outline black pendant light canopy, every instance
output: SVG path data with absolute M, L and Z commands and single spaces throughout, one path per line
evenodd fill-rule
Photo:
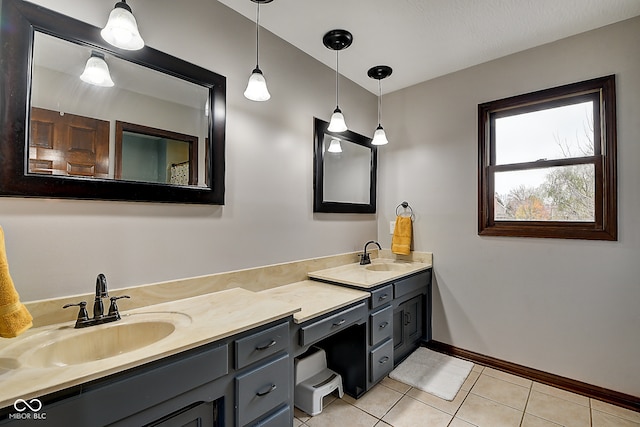
M 392 74 L 392 68 L 388 66 L 384 65 L 380 65 L 369 68 L 367 75 L 371 78 L 378 80 L 378 125 L 374 133 L 372 141 L 372 145 L 386 145 L 388 142 L 385 131 L 384 130 L 380 123 L 381 121 L 381 86 L 380 81 L 388 77 Z
M 380 80 L 389 77 L 392 73 L 392 68 L 388 66 L 384 65 L 379 65 L 373 67 L 369 69 L 367 73 L 369 77 L 375 79 Z
M 343 114 L 339 107 L 338 98 L 339 93 L 338 86 L 339 77 L 338 62 L 338 52 L 350 46 L 353 41 L 353 36 L 349 31 L 341 29 L 335 29 L 326 33 L 323 38 L 323 44 L 329 49 L 336 51 L 336 107 L 332 115 L 328 128 L 329 131 L 336 132 L 342 132 L 347 130 L 347 126 L 345 122 Z
M 328 32 L 324 35 L 323 39 L 323 43 L 328 49 L 339 51 L 344 49 L 348 47 L 352 44 L 353 40 L 353 36 L 349 31 L 340 29 L 336 29 Z

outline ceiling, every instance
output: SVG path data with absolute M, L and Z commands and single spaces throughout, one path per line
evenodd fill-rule
M 443 75 L 510 54 L 633 17 L 640 15 L 640 0 L 314 0 L 275 0 L 260 7 L 260 25 L 333 69 L 336 63 L 336 53 L 324 47 L 322 37 L 328 31 L 334 29 L 346 29 L 354 35 L 353 45 L 339 53 L 339 73 L 374 93 L 378 91 L 377 81 L 367 77 L 367 70 L 374 65 L 390 65 L 393 69 L 392 76 L 382 81 L 382 93 L 389 93 Z M 256 3 L 249 0 L 217 0 L 256 22 Z

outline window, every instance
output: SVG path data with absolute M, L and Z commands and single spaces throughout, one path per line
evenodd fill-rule
M 615 79 L 613 75 L 490 102 L 479 105 L 479 128 L 478 223 L 480 235 L 585 239 L 600 240 L 617 240 Z

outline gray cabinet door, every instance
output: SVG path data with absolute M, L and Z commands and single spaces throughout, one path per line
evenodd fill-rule
M 418 295 L 405 303 L 405 316 L 404 331 L 407 343 L 411 343 L 421 340 L 423 333 L 423 297 Z
M 418 295 L 397 306 L 393 313 L 393 323 L 394 363 L 396 364 L 413 350 L 418 347 L 423 336 L 424 330 L 424 324 L 423 311 L 424 299 L 423 295 Z

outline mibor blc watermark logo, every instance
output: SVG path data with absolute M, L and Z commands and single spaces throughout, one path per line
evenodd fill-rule
M 22 420 L 46 420 L 46 412 L 41 412 L 43 405 L 41 401 L 37 397 L 29 400 L 19 399 L 16 400 L 13 405 L 16 412 L 9 414 L 9 419 Z

